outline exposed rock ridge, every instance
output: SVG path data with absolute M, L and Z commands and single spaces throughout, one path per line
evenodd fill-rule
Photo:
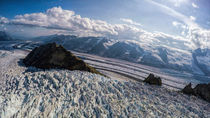
M 87 64 L 82 60 L 75 56 L 69 51 L 68 51 L 60 45 L 58 45 L 55 43 L 48 43 L 50 44 L 42 45 L 34 49 L 27 55 L 25 59 L 23 59 L 23 63 L 27 66 L 31 66 L 43 69 L 47 69 L 56 68 L 60 69 L 77 70 L 86 71 L 98 74 L 102 74 L 92 67 Z

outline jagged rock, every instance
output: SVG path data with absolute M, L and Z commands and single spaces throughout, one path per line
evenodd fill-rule
M 182 91 L 182 92 L 186 94 L 193 95 L 200 97 L 205 100 L 209 102 L 210 102 L 210 83 L 208 84 L 200 84 L 196 85 L 196 87 L 194 89 L 191 87 L 191 83 L 187 85 Z
M 42 45 L 39 47 L 37 47 L 30 52 L 23 61 L 23 63 L 27 66 L 31 66 L 43 69 L 48 69 L 55 68 L 62 69 L 75 70 L 79 70 L 86 71 L 94 73 L 103 75 L 92 67 L 90 66 L 80 59 L 72 54 L 70 51 L 68 51 L 60 45 L 58 45 L 55 43 L 50 43 L 48 44 Z
M 162 85 L 162 81 L 160 77 L 155 77 L 154 74 L 149 74 L 149 75 L 143 82 L 149 83 L 150 84 L 157 85 L 161 86 Z
M 185 88 L 181 91 L 186 94 L 194 95 L 194 93 L 191 83 L 185 86 Z
M 199 96 L 205 100 L 208 100 L 206 101 L 210 102 L 210 83 L 208 84 L 199 84 L 194 88 L 194 92 L 196 96 Z

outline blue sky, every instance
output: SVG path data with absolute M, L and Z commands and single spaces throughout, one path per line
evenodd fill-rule
M 26 34 L 31 35 L 29 34 L 43 35 L 50 34 L 50 29 L 58 30 L 59 29 L 63 29 L 59 33 L 63 32 L 64 29 L 71 33 L 76 31 L 83 31 L 84 35 L 84 29 L 88 29 L 87 34 L 94 35 L 111 36 L 115 35 L 116 38 L 129 39 L 135 38 L 139 37 L 142 32 L 147 32 L 151 33 L 158 32 L 175 36 L 181 36 L 185 38 L 191 38 L 188 40 L 192 40 L 197 43 L 198 39 L 191 39 L 194 38 L 198 38 L 197 34 L 208 32 L 210 28 L 210 1 L 206 0 L 138 0 L 0 0 L 0 15 L 2 21 L 0 21 L 2 25 L 1 24 L 0 30 L 6 30 L 20 36 Z M 51 15 L 49 14 L 53 14 L 46 11 L 55 7 L 63 10 L 62 14 L 67 12 L 63 12 L 66 10 L 74 12 L 74 14 L 69 13 L 70 15 L 75 21 L 69 21 L 73 19 L 69 17 L 67 22 L 61 19 L 53 17 L 54 21 L 50 21 Z M 59 22 L 53 22 L 56 20 L 62 20 L 63 22 L 69 23 L 69 28 Z M 94 20 L 98 20 L 106 22 L 103 26 Z M 192 36 L 189 35 L 189 30 L 198 33 Z M 83 24 L 78 24 L 77 19 L 77 15 L 81 17 L 79 22 Z M 116 24 L 126 24 L 130 26 L 120 26 Z M 135 36 L 128 37 L 132 34 L 135 34 Z M 22 16 L 17 18 L 17 15 L 22 15 Z M 26 14 L 31 16 L 23 16 Z M 47 15 L 47 19 L 43 14 Z M 124 33 L 128 35 L 120 35 Z M 58 12 L 58 9 L 53 12 Z M 80 33 L 77 32 L 76 34 L 80 35 Z M 92 27 L 85 27 L 90 25 Z M 31 26 L 37 26 L 35 27 L 28 27 Z M 31 15 L 35 13 L 35 16 Z M 7 22 L 5 24 L 5 18 Z M 203 38 L 209 38 L 208 36 Z M 40 13 L 42 13 L 40 17 Z M 103 27 L 103 29 L 99 28 Z M 42 32 L 46 32 L 45 34 Z

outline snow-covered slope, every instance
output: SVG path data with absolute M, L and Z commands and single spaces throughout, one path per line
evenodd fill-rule
M 210 49 L 199 49 L 201 48 L 198 49 L 193 52 L 193 59 L 195 60 L 195 64 L 207 75 L 210 76 Z
M 210 115 L 210 104 L 196 97 L 184 95 L 180 93 L 156 86 L 151 86 L 143 83 L 133 82 L 127 82 L 114 80 L 98 75 L 79 71 L 57 70 L 47 70 L 45 71 L 34 68 L 27 68 L 21 65 L 20 59 L 26 55 L 25 51 L 16 50 L 10 51 L 0 51 L 0 62 L 8 60 L 9 64 L 4 65 L 4 63 L 0 63 L 0 67 L 5 67 L 0 70 L 5 70 L 1 79 L 1 86 L 5 86 L 0 89 L 0 117 L 64 117 L 117 117 L 157 117 L 155 116 L 164 117 L 197 117 L 208 118 Z

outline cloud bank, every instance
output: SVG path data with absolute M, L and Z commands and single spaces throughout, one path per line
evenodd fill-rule
M 9 20 L 8 19 L 4 17 L 0 17 L 0 24 L 5 24 L 9 23 Z
M 68 10 L 64 10 L 60 7 L 56 7 L 49 9 L 44 13 L 37 13 L 21 15 L 17 15 L 14 19 L 10 21 L 14 24 L 26 25 L 31 26 L 45 27 L 46 28 L 53 29 L 66 30 L 71 31 L 77 34 L 85 33 L 91 35 L 105 35 L 109 34 L 112 35 L 116 35 L 119 33 L 115 31 L 114 27 L 107 23 L 103 21 L 99 20 L 92 20 L 88 18 L 83 18 L 79 15 L 77 15 L 72 11 Z
M 202 28 L 195 22 L 196 18 L 193 16 L 187 16 L 174 10 L 175 9 L 169 8 L 169 7 L 159 3 L 152 0 L 146 0 L 149 2 L 161 8 L 163 12 L 163 13 L 168 14 L 168 15 L 173 17 L 182 22 L 172 22 L 172 24 L 173 26 L 181 28 L 183 30 L 181 34 L 186 36 L 183 38 L 186 38 L 189 42 L 191 44 L 185 44 L 187 45 L 193 49 L 200 48 L 210 48 L 210 30 L 207 30 Z M 195 8 L 199 8 L 195 3 L 193 4 L 192 2 L 192 6 Z
M 5 25 L 3 24 L 12 25 L 19 25 L 29 27 L 40 27 L 48 29 L 57 30 L 61 31 L 63 33 L 69 33 L 73 35 L 82 36 L 102 36 L 122 40 L 133 40 L 149 45 L 154 45 L 159 46 L 157 45 L 165 46 L 174 47 L 182 49 L 188 47 L 189 49 L 194 48 L 199 48 L 199 47 L 203 48 L 210 47 L 209 41 L 210 39 L 210 31 L 199 28 L 195 22 L 191 19 L 165 6 L 161 5 L 157 3 L 153 3 L 163 8 L 168 10 L 170 15 L 174 15 L 179 19 L 183 19 L 183 23 L 187 22 L 185 25 L 181 23 L 177 22 L 171 23 L 176 27 L 182 27 L 184 30 L 185 37 L 178 36 L 174 36 L 158 32 L 153 33 L 145 31 L 141 28 L 135 26 L 141 26 L 141 24 L 134 21 L 130 19 L 119 19 L 127 24 L 111 24 L 101 20 L 96 20 L 88 18 L 75 14 L 75 12 L 70 10 L 65 10 L 60 7 L 54 7 L 42 13 L 34 13 L 30 14 L 18 15 L 13 19 L 8 20 L 8 19 L 4 17 L 0 17 L 0 24 Z
M 110 24 L 104 21 L 100 20 L 95 20 L 83 17 L 79 15 L 75 14 L 75 12 L 73 11 L 68 10 L 64 10 L 60 7 L 54 7 L 50 9 L 49 9 L 44 13 L 36 13 L 20 15 L 15 16 L 15 18 L 11 20 L 10 19 L 10 24 L 17 25 L 34 26 L 38 27 L 42 27 L 50 29 L 55 29 L 62 30 L 70 32 L 75 35 L 82 36 L 101 36 L 112 37 L 116 37 L 124 39 L 129 38 L 135 38 L 137 34 L 143 33 L 144 31 L 135 27 L 135 26 L 124 24 Z M 131 20 L 130 22 L 134 25 L 141 25 L 136 23 Z

